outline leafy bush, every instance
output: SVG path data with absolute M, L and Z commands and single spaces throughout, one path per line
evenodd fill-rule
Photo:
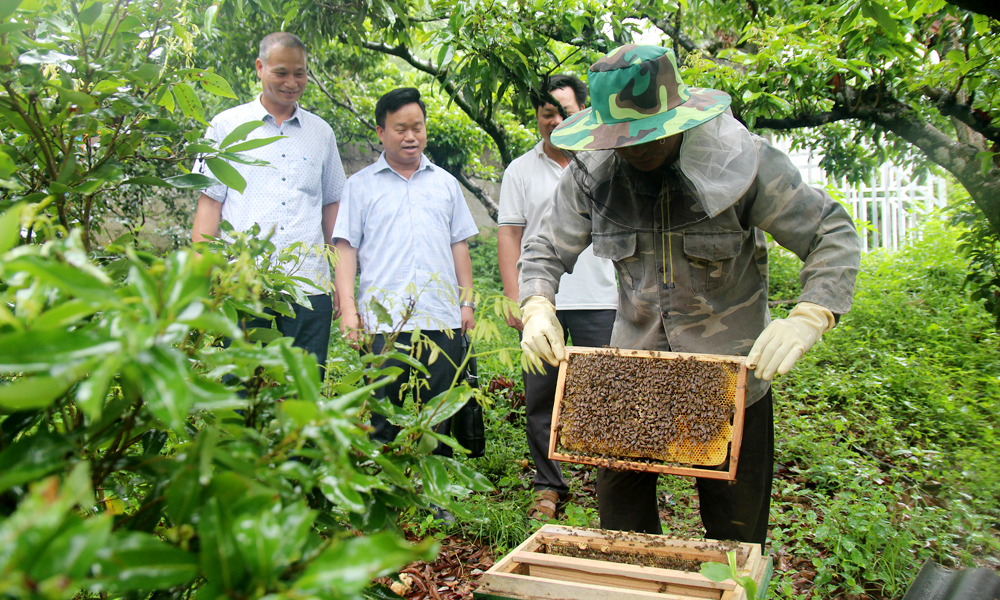
M 364 370 L 348 374 L 322 395 L 314 359 L 271 330 L 240 331 L 241 314 L 261 315 L 265 307 L 283 311 L 295 286 L 282 268 L 294 251 L 275 252 L 273 245 L 249 232 L 196 256 L 186 249 L 161 258 L 125 246 L 104 256 L 100 267 L 86 259 L 77 229 L 64 239 L 14 247 L 23 214 L 20 206 L 0 217 L 3 336 L 0 340 L 0 370 L 9 381 L 1 388 L 0 511 L 2 592 L 9 596 L 71 598 L 81 589 L 109 594 L 162 592 L 257 597 L 272 593 L 354 598 L 375 575 L 434 553 L 433 543 L 412 545 L 402 539 L 396 515 L 412 506 L 429 508 L 430 501 L 464 515 L 454 497 L 491 488 L 487 480 L 457 460 L 419 453 L 417 441 L 472 395 L 462 386 L 429 401 L 423 409 L 411 415 L 380 402 L 378 408 L 404 427 L 396 441 L 384 447 L 369 442 L 363 426 L 371 392 L 396 372 L 378 367 L 388 356 L 367 358 Z M 275 264 L 279 270 L 259 271 L 256 264 Z M 229 349 L 218 347 L 223 338 L 231 338 Z
M 1000 444 L 995 435 L 1000 388 L 997 337 L 989 317 L 962 292 L 966 265 L 955 249 L 961 232 L 931 221 L 910 245 L 896 253 L 876 252 L 864 256 L 853 310 L 776 385 L 776 458 L 791 474 L 776 481 L 772 531 L 774 551 L 779 555 L 810 557 L 817 574 L 811 589 L 822 597 L 864 593 L 878 597 L 899 597 L 926 557 L 951 566 L 971 566 L 1000 551 L 1000 544 L 987 532 L 1000 513 L 1000 479 L 994 467 Z M 786 595 L 792 595 L 791 571 L 774 584 Z

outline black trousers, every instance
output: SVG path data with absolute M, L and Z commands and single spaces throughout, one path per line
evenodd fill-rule
M 697 483 L 702 521 L 706 531 L 706 538 L 764 544 L 767 534 L 771 491 L 773 474 L 774 447 L 772 395 L 770 389 L 762 398 L 746 409 L 743 435 L 735 481 L 731 482 L 711 479 L 697 478 Z M 597 489 L 601 527 L 607 529 L 662 534 L 656 490 L 658 474 L 633 471 L 616 471 L 600 467 L 597 478 Z M 728 470 L 728 461 L 721 467 Z
M 428 370 L 429 376 L 416 372 L 417 376 L 427 381 L 428 388 L 419 385 L 414 388 L 416 396 L 414 400 L 420 404 L 448 390 L 455 378 L 456 372 L 455 365 L 460 365 L 463 357 L 462 335 L 460 330 L 453 330 L 450 340 L 446 331 L 422 331 L 421 333 L 438 346 L 451 360 L 441 356 L 432 364 L 428 364 L 430 352 L 426 351 L 421 354 L 420 361 Z M 408 382 L 414 369 L 405 363 L 397 360 L 388 360 L 383 364 L 383 368 L 393 366 L 401 368 L 403 372 L 395 381 L 375 391 L 376 397 L 383 399 L 388 397 L 392 405 L 403 407 L 405 395 L 401 393 L 401 387 Z M 398 426 L 391 424 L 383 415 L 373 412 L 371 416 L 371 424 L 374 430 L 370 435 L 370 439 L 384 444 L 394 440 L 400 430 Z M 374 338 L 372 351 L 377 355 L 383 351 L 386 341 L 384 335 L 378 334 Z M 439 442 L 433 454 L 452 457 L 453 452 L 451 447 Z M 450 417 L 435 427 L 436 432 L 450 435 Z M 410 332 L 403 332 L 398 339 L 409 340 Z M 367 351 L 362 348 L 362 354 Z
M 558 368 L 544 363 L 543 373 L 531 373 L 523 371 L 526 405 L 526 429 L 528 445 L 536 470 L 534 481 L 534 491 L 549 489 L 559 492 L 560 497 L 565 497 L 569 489 L 563 478 L 560 463 L 548 458 L 551 422 L 558 377 Z M 557 317 L 564 330 L 564 340 L 571 334 L 574 346 L 601 347 L 609 345 L 616 314 L 616 309 L 601 310 L 557 310 Z
M 301 348 L 315 356 L 319 367 L 319 378 L 321 382 L 325 379 L 326 365 L 330 340 L 333 311 L 332 300 L 330 294 L 308 295 L 312 308 L 307 308 L 298 304 L 293 304 L 294 316 L 290 317 L 279 314 L 268 308 L 264 311 L 275 316 L 274 321 L 277 330 L 285 337 L 293 337 L 293 346 Z M 242 323 L 244 331 L 255 328 L 270 328 L 272 322 L 262 317 L 253 317 Z

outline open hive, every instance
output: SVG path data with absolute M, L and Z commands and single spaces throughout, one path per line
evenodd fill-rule
M 609 466 L 622 469 L 653 471 L 729 480 L 734 479 L 742 430 L 746 375 L 743 357 L 629 350 L 568 347 L 566 361 L 561 365 L 552 422 L 550 457 L 556 460 Z M 717 469 L 729 459 L 729 470 Z
M 699 573 L 701 565 L 708 561 L 728 564 L 727 552 L 734 551 L 740 576 L 750 576 L 757 584 L 763 598 L 773 569 L 771 559 L 761 555 L 761 545 L 707 540 L 684 540 L 664 536 L 567 527 L 558 525 L 544 525 L 485 573 L 474 595 L 479 600 L 532 600 L 562 598 L 589 600 L 657 599 L 662 600 L 749 600 L 744 590 L 732 581 L 714 582 Z

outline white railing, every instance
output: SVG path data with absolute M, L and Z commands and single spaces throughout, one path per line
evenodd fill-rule
M 807 150 L 790 150 L 790 140 L 779 138 L 773 142 L 776 147 L 786 152 L 802 174 L 803 180 L 811 185 L 824 187 L 852 212 L 861 238 L 863 250 L 868 251 L 883 248 L 894 250 L 905 244 L 922 218 L 938 208 L 946 205 L 947 191 L 945 178 L 932 174 L 926 174 L 919 182 L 910 170 L 887 162 L 870 174 L 866 182 L 857 185 L 849 184 L 843 180 L 832 180 L 818 164 L 822 157 L 821 153 L 811 153 Z

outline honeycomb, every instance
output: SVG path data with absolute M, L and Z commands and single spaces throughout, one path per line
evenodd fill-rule
M 718 466 L 726 460 L 729 453 L 740 363 L 690 357 L 655 358 L 623 355 L 612 351 L 569 355 L 559 419 L 557 426 L 559 445 L 564 452 L 591 457 L 655 461 L 703 466 Z

